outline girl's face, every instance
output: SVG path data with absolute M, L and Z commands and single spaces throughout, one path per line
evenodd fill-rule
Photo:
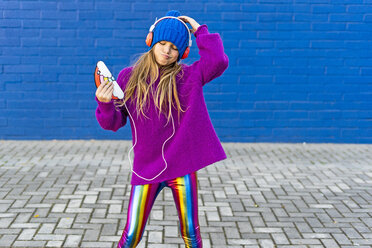
M 166 41 L 160 41 L 154 45 L 154 53 L 156 60 L 156 62 L 162 66 L 165 66 L 173 63 L 178 60 L 179 53 L 177 48 L 173 43 Z

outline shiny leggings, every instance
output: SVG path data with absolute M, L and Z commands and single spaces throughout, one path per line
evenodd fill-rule
M 117 248 L 127 248 L 136 247 L 141 240 L 148 217 L 155 200 L 157 196 L 164 187 L 168 187 L 171 188 L 180 221 L 180 229 L 186 248 L 202 248 L 202 240 L 200 234 L 200 229 L 198 221 L 198 208 L 197 177 L 196 172 L 187 175 L 159 183 L 143 185 L 136 185 L 132 186 L 128 209 L 127 222 Z

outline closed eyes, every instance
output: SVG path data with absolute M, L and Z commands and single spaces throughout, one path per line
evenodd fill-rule
M 173 45 L 171 48 L 174 50 L 178 50 L 176 46 Z M 167 43 L 165 42 L 158 42 L 162 45 L 165 45 Z

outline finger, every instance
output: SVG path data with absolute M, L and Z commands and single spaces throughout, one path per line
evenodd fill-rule
M 111 93 L 112 95 L 113 89 L 113 84 L 114 83 L 110 82 L 111 83 L 107 88 L 105 92 L 105 93 L 110 95 Z
M 109 88 L 111 87 L 108 87 L 108 90 L 104 91 L 103 90 L 99 92 L 97 90 L 96 95 L 98 99 L 106 102 L 110 101 L 112 97 L 111 98 L 113 90 L 112 89 L 112 93 L 110 89 Z
M 98 86 L 96 93 L 97 91 L 97 94 L 102 94 L 103 91 L 104 93 L 106 85 L 104 84 L 100 84 L 99 88 Z
M 187 17 L 185 16 L 179 16 L 178 18 L 185 22 L 189 22 Z
M 107 85 L 101 84 L 99 88 L 97 90 L 97 94 L 102 95 L 107 91 Z
M 104 94 L 108 91 L 111 90 L 109 89 L 113 87 L 113 83 L 111 82 L 110 82 L 106 85 L 104 85 L 104 87 L 102 91 L 103 95 Z
M 109 87 L 110 83 L 110 82 L 106 80 L 103 82 L 104 88 L 105 88 Z
M 106 93 L 105 91 L 104 97 L 108 99 L 111 99 L 112 97 L 113 91 L 113 87 L 110 87 L 108 91 Z
M 102 85 L 101 85 L 97 88 L 96 92 L 96 96 L 99 97 L 102 95 Z
M 104 89 L 106 89 L 104 88 L 108 86 L 106 84 L 101 82 L 99 86 L 97 88 L 98 91 L 102 91 Z
M 101 84 L 98 89 L 97 89 L 99 94 L 101 94 L 105 92 L 107 87 L 107 85 Z

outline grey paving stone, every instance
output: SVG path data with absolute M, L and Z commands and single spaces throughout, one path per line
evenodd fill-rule
M 46 245 L 46 247 L 63 247 L 63 241 L 48 241 Z
M 79 247 L 79 244 L 81 240 L 82 236 L 80 235 L 68 235 L 66 241 L 64 245 L 64 247 Z
M 15 241 L 12 245 L 11 247 L 36 247 L 41 248 L 39 247 L 44 247 L 46 243 L 46 241 Z
M 207 167 L 198 172 L 199 184 L 199 222 L 205 248 L 240 247 L 304 247 L 308 248 L 327 247 L 372 247 L 372 241 L 372 166 L 372 145 L 336 144 L 237 143 L 223 143 L 228 159 Z M 131 141 L 96 140 L 44 141 L 6 141 L 0 140 L 0 199 L 0 247 L 115 247 L 125 225 L 130 189 L 130 176 L 129 165 L 123 152 L 130 148 Z M 139 247 L 185 247 L 180 234 L 178 216 L 170 190 L 165 189 L 158 195 Z
M 0 246 L 10 247 L 13 242 L 14 242 L 17 237 L 17 235 L 3 235 L 0 239 Z

